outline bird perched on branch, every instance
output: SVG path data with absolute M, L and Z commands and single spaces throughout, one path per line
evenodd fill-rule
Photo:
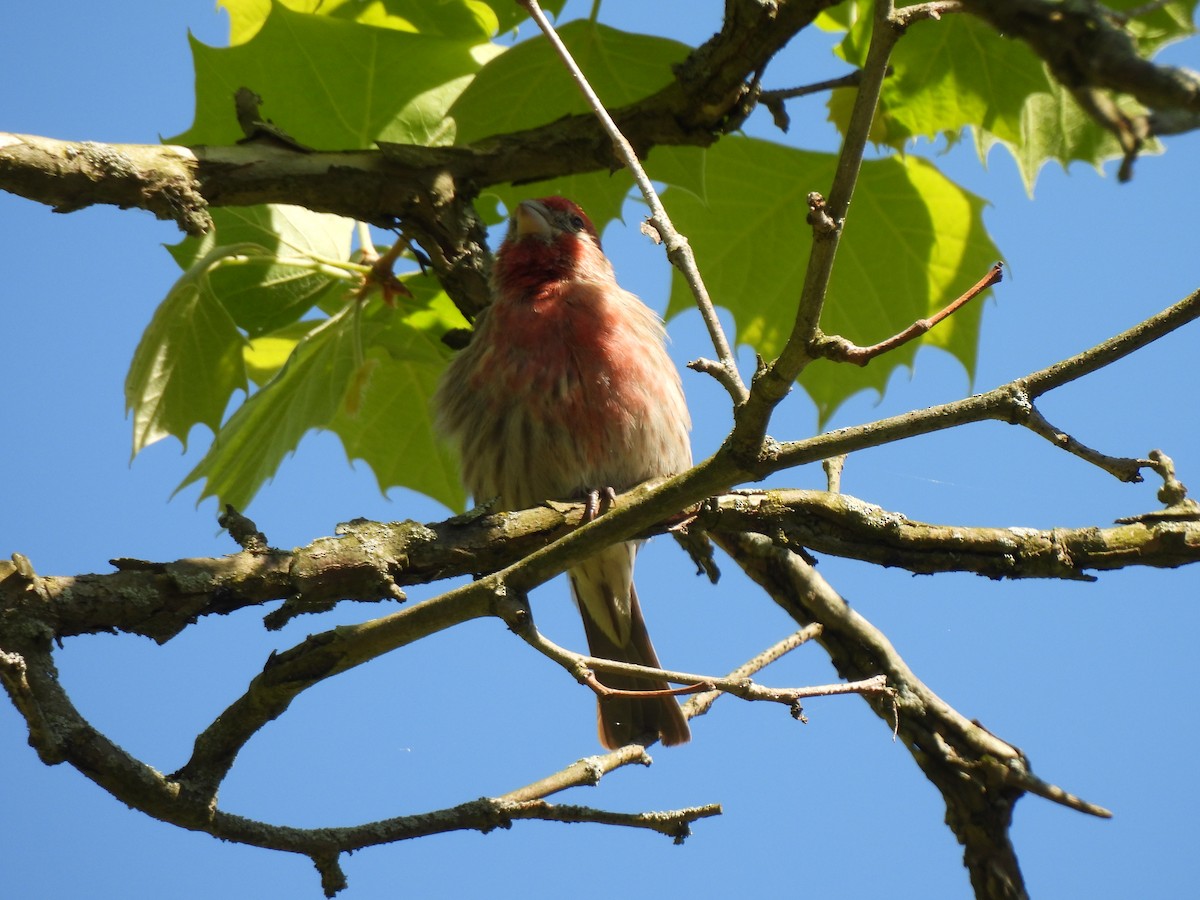
M 523 202 L 517 207 L 491 273 L 491 304 L 478 320 L 472 341 L 449 365 L 434 398 L 439 428 L 460 452 L 464 484 L 479 503 L 496 497 L 502 509 L 523 509 L 549 499 L 582 498 L 599 490 L 624 490 L 648 479 L 676 474 L 690 467 L 689 417 L 677 371 L 666 352 L 664 327 L 655 313 L 619 285 L 592 222 L 576 204 L 559 196 Z M 593 656 L 659 668 L 632 580 L 638 541 L 615 544 L 576 564 L 568 573 Z M 610 749 L 656 734 L 666 746 L 686 742 L 691 734 L 677 701 L 671 696 L 633 698 L 612 696 L 600 698 L 598 716 L 601 742 Z M 598 679 L 611 689 L 643 691 L 667 689 L 666 683 L 602 674 Z

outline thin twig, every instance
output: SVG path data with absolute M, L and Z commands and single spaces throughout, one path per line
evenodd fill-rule
M 960 0 L 940 0 L 940 2 L 929 2 L 906 6 L 894 11 L 890 18 L 896 26 L 903 29 L 918 21 L 929 19 L 938 20 L 945 14 L 960 12 L 964 9 Z
M 845 219 L 858 177 L 891 52 L 902 31 L 890 22 L 894 9 L 892 0 L 877 0 L 874 26 L 866 60 L 838 159 L 828 200 L 816 193 L 809 195 L 809 222 L 812 226 L 813 236 L 804 282 L 791 332 L 778 357 L 756 375 L 751 396 L 726 444 L 736 455 L 760 454 L 768 422 L 775 407 L 789 392 L 802 371 L 814 358 L 809 347 L 820 335 L 819 324 Z
M 650 222 L 665 245 L 668 257 L 681 272 L 691 289 L 721 364 L 728 371 L 728 377 L 719 380 L 731 394 L 736 405 L 743 403 L 749 394 L 737 371 L 736 360 L 722 327 L 687 240 L 676 231 L 651 181 L 632 146 L 611 117 L 536 0 L 517 0 L 530 14 L 560 58 L 612 142 L 615 150 L 632 174 L 651 211 Z
M 758 102 L 769 110 L 777 127 L 784 132 L 788 132 L 790 125 L 790 119 L 785 106 L 784 101 L 810 95 L 815 93 L 856 86 L 861 82 L 861 70 L 856 70 L 842 76 L 788 89 L 769 90 L 760 92 Z
M 957 311 L 985 290 L 1002 280 L 1003 264 L 998 261 L 982 279 L 941 310 L 929 318 L 919 319 L 902 331 L 883 341 L 867 347 L 858 346 L 841 336 L 823 335 L 816 341 L 811 349 L 812 355 L 840 361 L 850 362 L 863 367 L 874 358 L 897 348 L 925 334 L 942 321 Z
M 786 654 L 820 635 L 823 628 L 819 623 L 813 623 L 791 634 L 767 648 L 745 663 L 732 671 L 727 677 L 731 679 L 741 679 L 748 678 Z M 694 697 L 682 706 L 684 713 L 689 719 L 706 714 L 713 704 L 724 692 L 714 689 Z
M 1139 459 L 1110 456 L 1088 447 L 1070 435 L 1053 426 L 1031 402 L 1023 407 L 1019 423 L 1063 450 L 1111 474 L 1123 482 L 1136 483 L 1144 481 L 1139 471 L 1143 468 L 1154 468 L 1154 462 L 1149 459 Z
M 845 75 L 788 89 L 763 90 L 759 96 L 759 102 L 766 104 L 779 101 L 796 98 L 828 90 L 849 87 L 856 87 L 861 82 L 862 74 L 861 70 L 855 70 Z
M 581 681 L 594 691 L 598 697 L 606 698 L 611 697 L 621 697 L 641 699 L 649 699 L 661 697 L 682 696 L 694 694 L 713 689 L 712 682 L 706 682 L 673 688 L 665 689 L 631 690 L 612 688 L 600 682 L 593 671 L 588 670 L 582 673 Z
M 874 694 L 891 692 L 885 680 L 871 679 L 851 683 L 790 688 L 770 688 L 755 683 L 745 677 L 717 677 L 625 663 L 577 654 L 550 641 L 534 627 L 531 619 L 526 618 L 512 629 L 531 646 L 566 669 L 582 684 L 592 686 L 595 672 L 695 686 L 702 691 L 719 690 L 749 701 L 765 701 L 788 705 L 799 719 L 799 700 L 809 697 L 846 693 Z M 629 692 L 633 696 L 656 695 L 662 692 Z
M 1081 353 L 985 393 L 856 426 L 836 430 L 802 440 L 780 444 L 772 450 L 770 465 L 754 473 L 761 479 L 771 472 L 820 460 L 832 455 L 878 446 L 910 437 L 944 430 L 968 422 L 994 420 L 1023 424 L 1024 408 L 1045 393 L 1079 379 L 1137 351 L 1200 317 L 1200 289 L 1168 308 L 1125 331 Z

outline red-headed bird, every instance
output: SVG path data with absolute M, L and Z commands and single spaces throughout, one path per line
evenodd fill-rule
M 600 489 L 624 490 L 648 479 L 676 474 L 690 467 L 689 418 L 678 373 L 665 350 L 665 332 L 659 316 L 619 285 L 592 222 L 576 204 L 559 196 L 522 202 L 515 211 L 491 272 L 491 304 L 478 319 L 471 343 L 450 364 L 434 397 L 439 429 L 460 451 L 464 484 L 478 503 L 497 498 L 499 509 L 525 509 L 548 499 L 580 498 Z M 659 668 L 632 581 L 639 541 L 614 544 L 571 568 L 568 574 L 593 656 Z M 609 697 L 599 701 L 599 740 L 610 749 L 656 734 L 666 746 L 684 743 L 691 735 L 677 700 L 670 696 L 650 698 Z M 603 674 L 599 679 L 611 688 L 629 690 L 666 689 L 666 683 Z

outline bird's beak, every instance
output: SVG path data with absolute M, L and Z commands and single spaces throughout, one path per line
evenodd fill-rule
M 518 206 L 513 217 L 516 233 L 519 238 L 529 235 L 536 235 L 549 238 L 553 230 L 544 207 L 535 201 L 523 201 Z

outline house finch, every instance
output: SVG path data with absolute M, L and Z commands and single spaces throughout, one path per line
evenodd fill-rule
M 678 374 L 665 349 L 663 324 L 656 314 L 618 284 L 592 223 L 577 205 L 559 196 L 519 204 L 495 260 L 491 278 L 492 303 L 477 321 L 472 341 L 449 365 L 435 397 L 439 429 L 460 451 L 464 484 L 479 503 L 496 497 L 502 509 L 523 509 L 548 499 L 583 497 L 598 489 L 626 489 L 646 480 L 677 473 L 690 467 L 689 418 Z M 639 542 L 629 541 L 611 546 L 572 567 L 568 573 L 593 657 L 659 667 L 631 578 Z M 677 702 L 670 696 L 650 698 L 602 697 L 598 713 L 600 741 L 610 749 L 657 733 L 666 746 L 686 742 L 691 734 Z M 601 680 L 609 687 L 627 690 L 666 689 L 666 683 L 606 675 Z

